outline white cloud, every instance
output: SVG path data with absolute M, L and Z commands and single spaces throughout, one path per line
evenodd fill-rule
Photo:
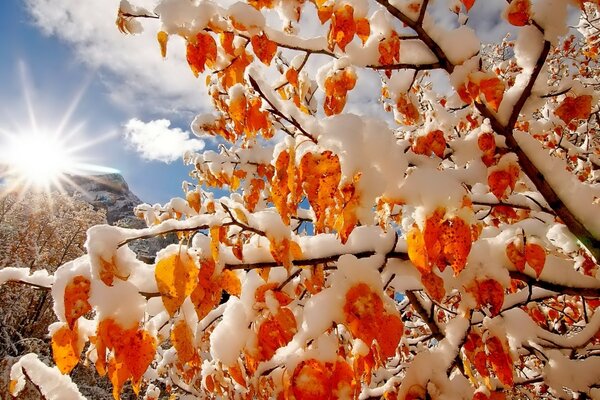
M 113 101 L 135 113 L 143 110 L 153 113 L 169 113 L 185 111 L 196 113 L 209 107 L 208 98 L 205 94 L 203 80 L 194 78 L 185 60 L 185 45 L 183 39 L 175 37 L 169 41 L 168 55 L 166 60 L 162 60 L 156 37 L 158 22 L 151 19 L 143 20 L 145 31 L 138 35 L 124 35 L 118 31 L 115 22 L 120 0 L 87 0 L 83 1 L 63 0 L 26 0 L 26 5 L 36 24 L 44 33 L 54 35 L 71 44 L 78 59 L 94 69 L 98 69 L 103 77 L 107 79 L 107 86 Z M 135 4 L 152 9 L 154 2 L 149 0 L 136 0 Z
M 199 139 L 190 138 L 190 133 L 177 128 L 170 128 L 171 122 L 165 119 L 153 120 L 149 122 L 144 122 L 135 118 L 129 120 L 125 125 L 124 135 L 126 140 L 144 159 L 161 161 L 167 163 L 177 160 L 187 151 L 198 151 L 204 149 L 204 141 Z

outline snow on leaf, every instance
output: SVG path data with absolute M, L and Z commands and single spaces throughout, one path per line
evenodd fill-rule
M 384 359 L 394 355 L 403 332 L 403 325 L 398 316 L 390 314 L 384 311 L 383 302 L 379 294 L 374 291 L 365 283 L 360 283 L 350 288 L 346 294 L 344 307 L 343 309 L 347 326 L 353 336 L 360 339 L 369 346 L 375 339 L 380 347 L 380 354 Z
M 73 329 L 74 324 L 78 318 L 92 310 L 89 302 L 90 286 L 91 286 L 90 281 L 85 277 L 80 275 L 75 277 L 65 286 L 64 300 L 65 317 L 69 327 Z
M 292 376 L 292 382 L 291 386 L 293 394 L 297 400 L 317 400 L 329 398 L 331 391 L 330 371 L 319 361 L 315 359 L 309 359 L 303 361 L 296 367 Z
M 159 291 L 161 295 L 164 306 L 172 317 L 188 295 L 191 294 L 196 285 L 197 268 L 193 260 L 187 253 L 187 249 L 181 249 L 183 250 L 158 260 L 155 270 L 155 276 Z
M 566 97 L 554 112 L 557 116 L 567 124 L 568 124 L 575 119 L 586 119 L 591 115 L 592 101 L 592 96 L 588 95 L 583 95 L 575 97 Z
M 507 19 L 509 23 L 515 26 L 524 26 L 529 24 L 531 9 L 531 5 L 530 0 L 512 0 L 508 6 L 507 11 Z
M 264 32 L 259 35 L 252 36 L 251 41 L 254 53 L 262 63 L 269 66 L 277 50 L 277 43 L 269 39 Z
M 69 374 L 74 367 L 78 364 L 80 357 L 81 349 L 78 345 L 78 337 L 77 328 L 71 330 L 68 325 L 64 325 L 55 332 L 54 333 L 51 340 L 53 360 L 62 374 Z
M 536 277 L 539 277 L 544 267 L 546 258 L 546 253 L 544 249 L 539 245 L 535 243 L 527 243 L 525 247 L 525 259 L 529 265 L 533 268 L 536 274 Z
M 356 33 L 356 24 L 353 17 L 354 9 L 350 4 L 344 4 L 344 5 L 335 9 L 331 18 L 331 23 L 328 35 L 328 41 L 330 50 L 333 50 L 336 44 L 344 52 L 346 47 L 352 40 Z

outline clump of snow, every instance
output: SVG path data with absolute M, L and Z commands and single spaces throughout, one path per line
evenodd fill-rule
M 216 327 L 210 336 L 211 354 L 213 359 L 221 361 L 225 365 L 230 366 L 237 365 L 237 360 L 246 342 L 250 331 L 248 327 L 250 322 L 245 310 L 243 303 L 237 298 L 233 296 L 227 301 L 222 321 Z
M 57 367 L 49 367 L 39 360 L 37 355 L 32 352 L 21 357 L 12 367 L 10 373 L 10 379 L 16 382 L 13 395 L 17 396 L 23 389 L 26 383 L 26 376 L 40 391 L 44 398 L 51 400 L 85 400 L 85 398 L 80 392 L 69 376 L 61 374 Z

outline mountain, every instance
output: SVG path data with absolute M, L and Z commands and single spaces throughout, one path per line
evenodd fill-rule
M 97 209 L 105 209 L 108 223 L 112 225 L 124 218 L 129 217 L 133 217 L 133 210 L 135 206 L 143 203 L 130 189 L 123 176 L 117 173 L 85 176 L 78 175 L 69 177 L 73 184 L 68 186 L 66 189 L 69 194 L 85 201 L 91 204 Z
M 136 229 L 146 228 L 145 222 L 134 215 L 133 211 L 136 206 L 143 203 L 130 189 L 123 176 L 117 173 L 103 175 L 83 176 L 79 175 L 68 177 L 74 183 L 66 188 L 68 194 L 92 204 L 94 208 L 106 210 L 107 224 Z M 159 237 L 130 242 L 129 247 L 137 254 L 138 258 L 146 262 L 153 262 L 157 251 L 172 243 L 176 243 L 176 237 L 172 235 L 165 238 Z

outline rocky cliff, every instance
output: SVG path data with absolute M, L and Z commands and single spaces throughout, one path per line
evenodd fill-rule
M 145 228 L 145 223 L 134 215 L 133 211 L 136 206 L 143 203 L 130 189 L 122 175 L 115 173 L 111 174 L 88 176 L 69 176 L 73 184 L 66 189 L 69 194 L 92 204 L 97 209 L 102 209 L 106 211 L 107 220 L 108 224 L 129 228 L 138 229 Z M 153 262 L 157 251 L 176 241 L 175 237 L 161 238 L 163 237 L 134 241 L 128 245 L 137 254 L 140 259 L 146 262 Z

